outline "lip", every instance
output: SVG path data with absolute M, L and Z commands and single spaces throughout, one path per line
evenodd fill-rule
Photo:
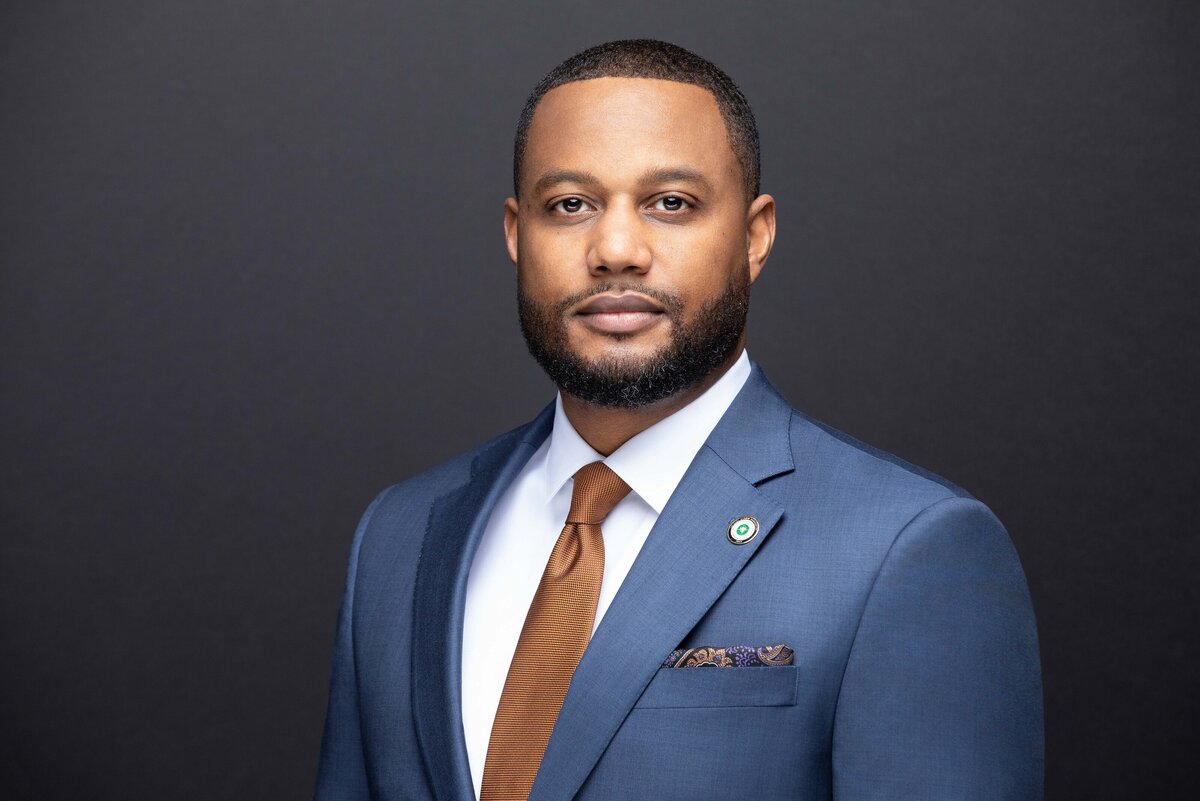
M 597 332 L 608 334 L 633 334 L 649 328 L 665 316 L 663 307 L 648 297 L 634 292 L 626 292 L 618 295 L 604 294 L 592 298 L 576 311 L 576 315 L 584 326 Z
M 645 295 L 633 292 L 625 292 L 620 294 L 601 294 L 590 299 L 577 310 L 576 314 L 591 314 L 637 312 L 652 312 L 659 313 L 663 312 L 662 306 Z

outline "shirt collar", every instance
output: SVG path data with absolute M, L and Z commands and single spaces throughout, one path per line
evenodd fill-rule
M 744 349 L 737 361 L 705 392 L 686 406 L 633 437 L 605 459 L 582 439 L 565 415 L 560 394 L 556 399 L 555 415 L 546 461 L 545 499 L 548 503 L 581 467 L 595 461 L 603 461 L 628 484 L 633 491 L 660 514 L 697 453 L 741 389 L 751 372 L 748 354 Z

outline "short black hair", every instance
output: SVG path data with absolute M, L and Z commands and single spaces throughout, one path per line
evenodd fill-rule
M 708 90 L 715 98 L 726 128 L 730 143 L 741 168 L 748 197 L 752 199 L 759 195 L 760 175 L 760 143 L 755 119 L 746 97 L 728 75 L 709 61 L 677 45 L 653 39 L 616 40 L 591 47 L 565 60 L 548 73 L 534 89 L 521 112 L 515 136 L 513 172 L 514 194 L 519 196 L 520 173 L 532 120 L 537 107 L 547 92 L 566 83 L 605 77 L 662 79 L 695 85 Z

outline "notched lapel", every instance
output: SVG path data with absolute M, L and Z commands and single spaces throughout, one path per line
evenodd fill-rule
M 575 673 L 529 798 L 533 801 L 565 801 L 575 795 L 664 658 L 699 621 L 770 534 L 782 515 L 782 507 L 749 483 L 707 447 L 702 449 L 652 530 L 642 550 L 597 629 Z M 736 517 L 753 516 L 761 523 L 761 533 L 746 545 L 735 545 L 727 539 L 728 526 Z
M 431 509 L 418 565 L 413 600 L 412 660 L 410 667 L 414 724 L 434 797 L 443 801 L 465 801 L 474 797 L 461 716 L 461 654 L 466 585 L 471 562 L 495 504 L 548 433 L 554 410 L 552 405 L 521 432 L 514 432 L 512 441 L 502 439 L 475 460 L 468 482 L 440 497 Z
M 755 364 L 745 385 L 697 455 L 654 526 L 646 542 L 592 638 L 575 673 L 530 794 L 529 801 L 567 801 L 575 796 L 664 658 L 684 639 L 767 539 L 782 517 L 784 508 L 755 486 L 763 481 L 794 469 L 789 430 L 793 411 Z M 747 544 L 735 545 L 726 538 L 730 523 L 744 515 L 757 518 L 761 532 Z

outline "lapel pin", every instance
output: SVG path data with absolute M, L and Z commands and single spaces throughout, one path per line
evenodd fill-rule
M 759 522 L 753 517 L 748 516 L 738 518 L 731 523 L 728 530 L 728 537 L 729 541 L 736 545 L 742 545 L 748 543 L 756 536 L 759 531 Z

